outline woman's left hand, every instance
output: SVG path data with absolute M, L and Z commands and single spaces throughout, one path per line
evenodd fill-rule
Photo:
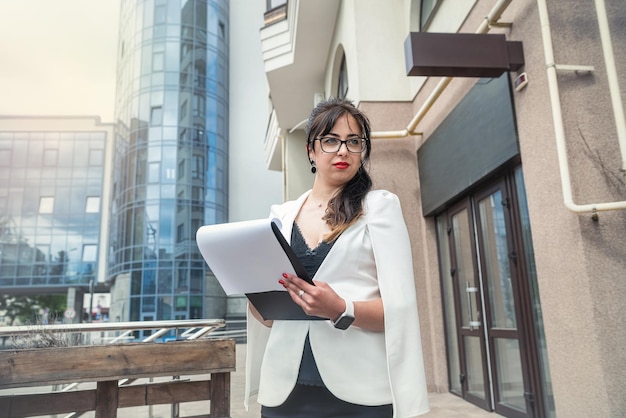
M 332 288 L 328 283 L 320 281 L 314 281 L 315 285 L 312 285 L 296 276 L 288 274 L 283 274 L 283 278 L 279 281 L 289 293 L 294 302 L 300 306 L 308 316 L 316 316 L 335 320 L 346 310 L 345 302 Z

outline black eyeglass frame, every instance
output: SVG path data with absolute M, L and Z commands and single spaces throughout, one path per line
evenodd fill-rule
M 320 148 L 322 152 L 327 153 L 336 153 L 340 150 L 343 145 L 345 145 L 348 152 L 355 154 L 361 153 L 367 150 L 367 146 L 366 142 L 369 139 L 365 137 L 353 138 L 346 140 L 342 140 L 337 138 L 331 137 L 322 137 L 320 138 L 315 138 L 314 141 L 319 139 L 320 143 Z M 324 149 L 322 141 L 326 139 L 332 139 L 338 141 L 339 145 L 336 150 L 332 151 L 327 151 Z M 353 151 L 349 149 L 348 142 L 359 138 L 361 141 L 361 149 L 358 151 Z

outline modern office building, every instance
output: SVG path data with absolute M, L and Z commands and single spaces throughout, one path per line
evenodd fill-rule
M 69 308 L 73 309 L 78 321 L 83 308 L 82 294 L 103 283 L 105 275 L 109 221 L 108 211 L 110 199 L 111 160 L 114 125 L 101 123 L 97 117 L 58 117 L 0 116 L 0 286 L 2 293 L 28 294 L 67 293 Z
M 116 142 L 108 277 L 112 284 L 112 302 L 110 314 L 112 320 L 158 320 L 212 317 L 223 318 L 226 312 L 226 297 L 202 259 L 195 242 L 195 233 L 201 225 L 228 221 L 228 112 L 229 8 L 226 0 L 156 0 L 121 2 L 119 26 L 116 107 Z
M 270 205 L 282 199 L 282 173 L 266 170 L 264 143 L 269 102 L 258 33 L 263 24 L 264 3 L 251 4 L 203 1 L 120 2 L 120 30 L 117 81 L 116 123 L 102 124 L 97 117 L 4 116 L 0 119 L 2 184 L 0 190 L 2 221 L 1 292 L 30 293 L 68 292 L 68 302 L 77 313 L 88 307 L 80 304 L 92 278 L 95 292 L 111 292 L 110 321 L 209 317 L 245 319 L 246 300 L 243 296 L 225 297 L 200 255 L 195 243 L 195 232 L 200 225 L 267 217 Z M 54 220 L 53 236 L 42 226 L 46 217 Z M 41 199 L 41 213 L 33 212 L 34 199 Z M 77 207 L 77 198 L 85 198 L 84 207 Z M 62 186 L 50 188 L 48 184 L 56 181 Z M 85 184 L 85 190 L 78 194 L 79 184 Z M 65 320 L 81 321 L 80 315 Z M 39 164 L 42 172 L 33 175 Z M 61 228 L 60 219 L 69 223 Z M 71 203 L 71 214 L 65 207 Z
M 626 319 L 626 249 L 623 238 L 626 234 L 626 128 L 623 105 L 626 65 L 624 20 L 626 5 L 623 1 L 469 0 L 416 0 L 397 2 L 366 0 L 290 0 L 269 3 L 260 37 L 273 110 L 267 126 L 268 164 L 284 173 L 285 199 L 292 199 L 311 186 L 312 178 L 305 155 L 303 124 L 316 100 L 331 96 L 348 97 L 369 115 L 373 126 L 371 171 L 376 188 L 386 188 L 399 195 L 412 241 L 420 323 L 407 325 L 421 328 L 429 391 L 452 393 L 495 414 L 510 417 L 625 417 Z

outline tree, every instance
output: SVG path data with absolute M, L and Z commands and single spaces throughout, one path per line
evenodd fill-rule
M 48 308 L 50 318 L 62 318 L 66 307 L 66 295 L 39 295 L 31 296 L 9 295 L 0 295 L 0 313 L 9 320 L 7 325 L 15 325 L 16 321 L 25 324 L 32 324 L 37 323 L 39 318 L 37 317 L 39 308 Z

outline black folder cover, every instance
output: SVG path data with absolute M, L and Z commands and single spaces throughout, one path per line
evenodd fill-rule
M 291 298 L 288 292 L 280 291 L 267 291 L 269 292 L 247 293 L 246 296 L 265 320 L 321 320 L 326 319 L 321 317 L 307 315 Z M 272 229 L 279 243 L 288 257 L 298 277 L 313 285 L 313 281 L 309 276 L 290 246 L 275 223 L 271 222 Z

